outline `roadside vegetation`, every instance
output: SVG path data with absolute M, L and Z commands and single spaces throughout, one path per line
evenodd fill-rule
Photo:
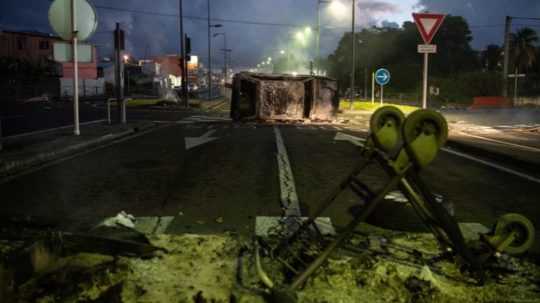
M 469 25 L 463 17 L 448 15 L 431 44 L 437 44 L 437 53 L 430 56 L 429 67 L 430 72 L 429 85 L 439 92 L 434 91 L 429 100 L 442 106 L 449 104 L 469 104 L 474 96 L 496 96 L 502 93 L 503 45 L 488 45 L 480 49 L 472 49 L 471 42 L 473 38 Z M 382 66 L 391 72 L 391 81 L 384 89 L 384 97 L 408 100 L 417 102 L 421 98 L 422 68 L 422 56 L 417 53 L 417 45 L 423 43 L 414 22 L 404 22 L 402 27 L 374 27 L 363 30 L 355 34 L 356 48 L 356 80 L 360 93 L 365 87 L 371 91 L 371 73 Z M 540 48 L 538 35 L 534 29 L 524 27 L 512 33 L 510 38 L 510 50 L 509 73 L 527 74 L 525 78 L 521 78 L 519 84 L 519 95 L 524 96 L 540 96 Z M 352 60 L 351 53 L 351 32 L 343 35 L 336 49 L 324 62 L 328 75 L 341 82 L 341 95 L 346 97 L 350 81 Z M 513 81 L 509 81 L 509 94 L 513 95 Z

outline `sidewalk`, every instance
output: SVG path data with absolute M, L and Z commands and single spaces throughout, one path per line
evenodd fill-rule
M 148 122 L 136 122 L 125 125 L 109 125 L 103 122 L 81 125 L 81 136 L 73 136 L 73 128 L 59 128 L 48 131 L 41 131 L 10 137 L 3 138 L 3 149 L 0 153 L 0 177 L 5 177 L 59 158 L 124 137 L 151 128 L 155 124 Z

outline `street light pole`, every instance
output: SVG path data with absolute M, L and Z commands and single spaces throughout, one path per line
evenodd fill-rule
M 352 0 L 352 25 L 351 23 L 352 31 L 351 41 L 352 45 L 352 61 L 351 80 L 350 101 L 350 105 L 349 109 L 351 109 L 352 111 L 353 105 L 354 92 L 355 76 L 355 43 L 356 45 L 355 36 L 355 5 L 356 1 Z
M 181 75 L 181 79 L 182 99 L 184 104 L 187 109 L 188 105 L 187 83 L 186 56 L 185 39 L 183 23 L 183 0 L 179 0 L 179 20 L 180 42 L 180 46 L 181 48 L 180 55 L 182 59 Z
M 210 0 L 207 0 L 208 18 L 208 99 L 211 100 L 212 93 L 212 76 L 211 57 L 211 37 L 210 10 Z
M 509 63 L 510 41 L 510 36 L 512 17 L 508 16 L 506 16 L 505 21 L 504 44 L 504 49 L 503 72 L 503 78 L 502 93 L 503 97 L 508 97 L 508 81 Z
M 230 50 L 227 47 L 227 38 L 226 33 L 217 33 L 212 36 L 215 37 L 220 36 L 220 35 L 224 37 L 224 47 L 222 50 L 224 53 L 224 79 L 226 83 L 228 71 L 227 70 L 227 54 Z
M 317 31 L 316 46 L 317 50 L 316 59 L 316 68 L 319 73 L 320 71 L 320 35 L 321 29 L 320 31 L 321 25 L 321 14 L 320 9 L 322 0 L 317 0 Z

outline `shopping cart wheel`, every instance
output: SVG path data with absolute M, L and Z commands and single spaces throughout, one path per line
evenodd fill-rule
M 522 215 L 514 213 L 510 213 L 504 215 L 499 218 L 493 228 L 493 235 L 489 238 L 489 242 L 493 245 L 496 250 L 504 252 L 510 255 L 517 255 L 522 254 L 531 248 L 534 242 L 535 234 L 535 230 L 531 221 Z
M 400 147 L 401 143 L 401 127 L 405 119 L 404 115 L 397 107 L 391 106 L 383 106 L 376 110 L 372 115 L 370 121 L 371 136 L 376 147 L 387 153 L 394 151 Z
M 445 118 L 438 112 L 431 110 L 416 110 L 406 117 L 402 129 L 403 139 L 409 155 L 419 167 L 424 167 L 433 161 L 438 151 L 446 142 L 448 135 L 448 127 Z

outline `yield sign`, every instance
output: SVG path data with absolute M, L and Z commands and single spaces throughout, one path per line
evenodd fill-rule
M 444 19 L 445 15 L 441 14 L 423 13 L 414 13 L 412 14 L 418 29 L 425 43 L 425 44 L 429 44 L 438 30 L 442 23 Z

